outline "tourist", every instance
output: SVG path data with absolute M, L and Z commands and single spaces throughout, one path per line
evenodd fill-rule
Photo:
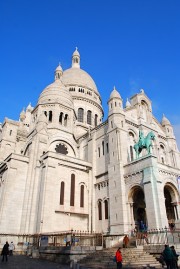
M 13 241 L 9 244 L 9 255 L 12 256 L 13 254 L 13 252 L 15 248 Z
M 120 246 L 116 252 L 116 256 L 115 254 L 116 257 L 117 269 L 121 269 L 122 267 L 122 258 L 121 249 Z
M 128 247 L 129 239 L 128 235 L 124 235 L 126 236 L 123 238 L 123 247 L 126 248 Z
M 143 237 L 146 243 L 149 244 L 148 238 L 148 234 L 146 230 L 143 235 Z
M 178 259 L 179 255 L 177 254 L 175 249 L 174 246 L 172 246 L 170 247 L 172 251 L 174 256 L 173 259 L 173 267 L 174 269 L 178 269 Z
M 3 247 L 1 255 L 4 257 L 2 257 L 2 261 L 3 263 L 5 258 L 7 263 L 8 259 L 7 257 L 9 253 L 9 245 L 7 241 L 6 242 L 6 243 Z
M 170 245 L 165 245 L 165 246 L 164 250 L 162 254 L 164 258 L 165 262 L 167 266 L 167 269 L 173 269 L 173 260 L 174 256 L 172 250 L 169 246 Z
M 66 239 L 66 246 L 71 246 L 72 241 L 72 237 L 71 234 L 67 234 Z
M 136 225 L 133 232 L 135 237 L 137 236 L 138 230 L 137 226 Z

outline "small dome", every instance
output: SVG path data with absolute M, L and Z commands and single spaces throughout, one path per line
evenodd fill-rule
M 55 80 L 60 80 L 62 76 L 63 72 L 62 67 L 59 65 L 61 64 L 59 64 L 55 71 Z
M 119 93 L 116 89 L 114 85 L 114 88 L 110 95 L 110 99 L 115 98 L 117 98 L 122 99 Z
M 60 64 L 59 64 L 55 71 L 63 71 L 63 70 Z
M 61 81 L 62 80 L 56 80 L 55 82 L 49 85 L 44 89 L 39 98 L 38 103 L 39 104 L 50 103 L 54 102 L 58 102 L 69 107 L 73 107 L 73 100 L 71 95 L 67 88 L 65 87 Z
M 26 111 L 31 112 L 32 112 L 33 108 L 31 105 L 31 104 L 30 102 L 26 109 Z
M 126 103 L 126 108 L 129 107 L 131 107 L 131 103 L 129 102 L 128 97 Z
M 162 126 L 171 125 L 170 121 L 166 118 L 164 114 L 163 113 L 163 117 L 161 122 Z
M 24 121 L 26 117 L 26 112 L 25 114 L 24 108 L 20 114 L 20 121 Z
M 80 55 L 78 51 L 78 50 L 77 46 L 76 49 L 73 54 L 73 56 L 79 56 L 80 58 Z

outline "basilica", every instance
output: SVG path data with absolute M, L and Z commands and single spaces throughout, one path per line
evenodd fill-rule
M 30 103 L 20 114 L 18 121 L 6 117 L 0 127 L 0 234 L 30 234 L 67 231 L 72 230 L 93 231 L 111 234 L 125 233 L 129 231 L 142 221 L 150 229 L 157 229 L 167 227 L 169 223 L 178 223 L 180 218 L 179 193 L 177 180 L 180 175 L 180 155 L 171 123 L 163 114 L 161 123 L 153 115 L 151 101 L 142 89 L 124 103 L 120 94 L 115 87 L 110 94 L 108 102 L 108 118 L 103 122 L 104 114 L 100 94 L 92 77 L 80 67 L 80 52 L 76 49 L 73 53 L 71 67 L 64 71 L 60 65 L 55 70 L 53 82 L 40 92 L 38 102 L 33 108 Z

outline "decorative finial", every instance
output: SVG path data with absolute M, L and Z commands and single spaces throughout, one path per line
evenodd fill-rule
M 78 49 L 78 47 L 76 47 L 76 52 Z

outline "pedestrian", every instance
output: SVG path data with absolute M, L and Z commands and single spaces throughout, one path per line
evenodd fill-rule
M 172 250 L 169 246 L 170 245 L 165 245 L 165 247 L 163 253 L 162 252 L 166 265 L 167 265 L 167 269 L 173 269 L 173 258 L 174 256 Z
M 129 239 L 128 235 L 124 235 L 126 236 L 123 238 L 123 247 L 126 248 L 128 247 Z
M 146 230 L 143 235 L 143 237 L 146 243 L 149 244 L 148 238 L 148 234 Z
M 116 256 L 115 254 L 116 257 L 117 269 L 121 269 L 122 267 L 122 257 L 121 248 L 119 247 L 116 252 Z
M 12 256 L 13 254 L 13 250 L 14 252 L 15 248 L 13 241 L 9 244 L 9 255 Z
M 73 234 L 71 240 L 71 245 L 74 246 L 75 246 L 75 234 Z
M 67 234 L 66 239 L 66 246 L 71 246 L 72 238 L 71 234 Z
M 134 235 L 136 238 L 138 230 L 137 226 L 135 226 L 134 231 Z
M 173 267 L 174 269 L 178 269 L 178 259 L 179 255 L 177 254 L 175 249 L 174 246 L 172 246 L 170 247 L 172 251 L 174 256 L 173 259 Z
M 2 261 L 3 263 L 5 258 L 7 263 L 8 260 L 8 257 L 7 257 L 9 253 L 9 245 L 7 241 L 6 242 L 6 243 L 3 247 L 1 255 L 4 257 L 2 257 Z

